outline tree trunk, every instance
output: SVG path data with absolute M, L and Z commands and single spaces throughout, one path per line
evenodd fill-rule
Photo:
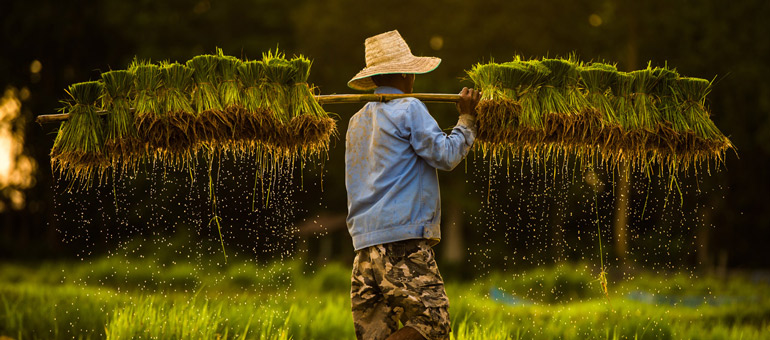
M 451 181 L 451 185 L 445 185 L 446 191 L 442 191 L 443 197 L 447 198 L 442 202 L 442 206 L 447 208 L 442 210 L 442 258 L 449 269 L 453 271 L 461 268 L 466 254 L 464 240 L 464 222 L 463 213 L 466 194 L 466 183 L 460 170 L 450 173 L 447 179 Z
M 449 206 L 450 210 L 446 211 L 446 222 L 445 234 L 442 238 L 443 248 L 443 256 L 446 263 L 453 265 L 461 263 L 465 257 L 465 251 L 463 240 L 463 223 L 462 208 L 455 199 Z
M 630 166 L 628 162 L 623 162 L 620 166 L 620 173 L 616 188 L 615 211 L 615 217 L 613 231 L 615 244 L 614 251 L 618 262 L 618 266 L 625 272 L 628 268 L 627 258 L 628 246 L 628 237 L 627 233 L 628 215 L 627 213 L 630 190 Z

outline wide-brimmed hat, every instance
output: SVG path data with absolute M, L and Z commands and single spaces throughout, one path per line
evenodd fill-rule
M 397 30 L 393 30 L 365 39 L 365 51 L 366 67 L 357 74 L 348 82 L 348 86 L 354 89 L 363 90 L 369 90 L 377 87 L 370 77 L 381 74 L 396 74 L 400 73 L 421 74 L 429 72 L 435 69 L 441 62 L 441 58 L 431 57 L 417 57 L 412 54 L 410 49 Z

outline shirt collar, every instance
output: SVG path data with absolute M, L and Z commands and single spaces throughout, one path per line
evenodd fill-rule
M 388 86 L 380 86 L 375 89 L 374 93 L 377 94 L 403 94 L 403 91 L 400 90 L 396 88 Z

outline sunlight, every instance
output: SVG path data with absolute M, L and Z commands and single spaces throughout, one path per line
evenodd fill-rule
M 24 154 L 24 136 L 23 123 L 19 118 L 21 114 L 21 102 L 18 98 L 15 89 L 8 88 L 0 100 L 0 195 L 4 196 L 10 204 L 10 209 L 22 209 L 26 200 L 22 190 L 31 187 L 34 183 L 34 177 L 37 165 L 34 159 Z M 3 203 L 0 207 L 0 211 L 8 208 Z

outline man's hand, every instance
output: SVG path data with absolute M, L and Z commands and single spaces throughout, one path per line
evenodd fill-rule
M 461 98 L 457 105 L 458 110 L 461 115 L 466 114 L 476 117 L 476 107 L 481 97 L 481 92 L 473 89 L 468 89 L 467 87 L 463 87 L 462 91 L 460 93 Z

